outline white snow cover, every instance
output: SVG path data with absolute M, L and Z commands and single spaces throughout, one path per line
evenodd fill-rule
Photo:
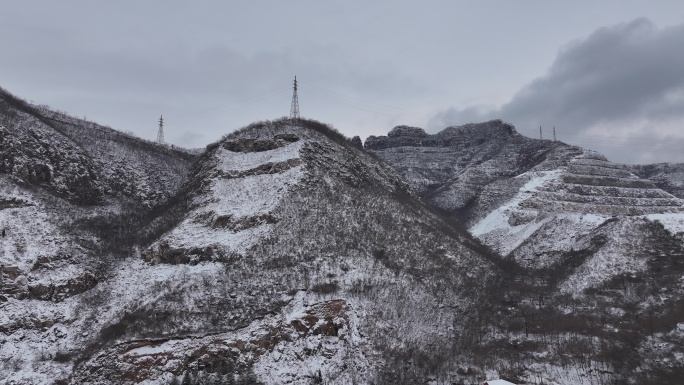
M 507 255 L 516 248 L 526 239 L 541 227 L 549 218 L 538 218 L 532 221 L 516 226 L 509 225 L 509 218 L 512 211 L 524 212 L 537 218 L 538 211 L 530 209 L 519 208 L 519 204 L 525 200 L 532 197 L 539 187 L 548 182 L 558 179 L 562 172 L 561 170 L 553 170 L 551 171 L 546 171 L 528 172 L 517 177 L 520 178 L 531 178 L 528 182 L 520 188 L 518 194 L 512 199 L 505 204 L 492 211 L 484 218 L 470 228 L 470 232 L 477 237 L 487 239 L 486 243 L 490 245 L 503 255 Z
M 230 215 L 234 218 L 242 218 L 271 212 L 277 205 L 285 192 L 301 178 L 301 165 L 280 173 L 255 175 L 232 179 L 217 179 L 212 187 L 213 198 L 203 210 L 214 212 L 218 215 Z
M 662 214 L 651 214 L 646 216 L 649 220 L 656 221 L 660 222 L 667 230 L 673 234 L 676 234 L 684 232 L 684 213 L 664 213 Z
M 198 245 L 218 244 L 233 252 L 242 252 L 268 234 L 272 225 L 263 222 L 251 227 L 237 231 L 221 228 L 213 228 L 205 222 L 195 219 L 208 214 L 212 217 L 228 217 L 234 222 L 270 213 L 280 202 L 285 193 L 303 177 L 302 165 L 277 173 L 252 175 L 235 178 L 226 178 L 216 177 L 212 182 L 209 192 L 194 202 L 197 206 L 182 223 L 161 239 L 173 247 L 182 248 Z M 250 153 L 233 152 L 222 148 L 217 152 L 219 166 L 222 171 L 243 171 L 253 169 L 263 164 L 279 162 L 299 158 L 299 153 L 304 141 L 299 141 L 273 150 Z
M 174 290 L 192 294 L 197 298 L 188 298 L 188 303 L 200 303 L 204 292 L 200 290 L 189 290 L 190 287 L 200 287 L 205 282 L 212 279 L 225 268 L 219 263 L 202 263 L 193 266 L 185 265 L 150 265 L 142 261 L 139 256 L 121 261 L 115 269 L 116 273 L 111 279 L 101 283 L 97 288 L 84 294 L 87 298 L 70 297 L 59 303 L 50 301 L 9 299 L 0 312 L 0 327 L 5 327 L 20 320 L 58 320 L 62 321 L 45 330 L 35 329 L 19 330 L 8 335 L 0 333 L 0 363 L 12 366 L 14 361 L 18 367 L 8 371 L 5 378 L 0 374 L 0 384 L 49 384 L 56 378 L 62 377 L 71 370 L 71 363 L 60 363 L 52 360 L 58 352 L 78 346 L 86 346 L 87 342 L 97 337 L 97 331 L 107 324 L 113 323 L 127 311 L 156 301 L 169 291 Z M 89 303 L 104 295 L 106 299 L 106 303 L 90 308 L 83 308 L 78 304 Z M 40 371 L 33 370 L 33 365 L 40 366 Z M 91 313 L 89 316 L 79 312 Z M 10 314 L 12 318 L 7 318 L 6 314 Z
M 33 263 L 39 256 L 54 255 L 64 248 L 68 242 L 67 238 L 62 236 L 56 225 L 50 220 L 51 216 L 44 207 L 34 200 L 30 192 L 13 186 L 0 179 L 0 200 L 5 201 L 16 199 L 27 202 L 30 206 L 0 209 L 0 231 L 5 228 L 6 236 L 0 239 L 0 265 L 7 266 L 15 266 L 24 271 L 29 271 Z
M 246 153 L 230 151 L 222 147 L 217 151 L 218 163 L 218 169 L 222 171 L 246 171 L 254 168 L 260 165 L 271 162 L 274 163 L 286 161 L 290 159 L 299 158 L 299 153 L 305 142 L 301 140 L 282 147 L 267 151 L 259 152 L 252 152 Z
M 617 223 L 616 229 L 611 234 L 613 235 L 605 246 L 601 248 L 594 254 L 581 266 L 577 268 L 576 272 L 560 285 L 560 291 L 578 296 L 587 288 L 595 286 L 610 278 L 622 273 L 633 273 L 644 270 L 647 266 L 647 260 L 638 256 L 633 256 L 633 251 L 639 249 L 642 239 L 639 235 L 641 229 L 636 222 L 644 220 L 641 216 L 634 218 L 625 218 Z
M 284 338 L 270 351 L 258 356 L 254 364 L 254 370 L 261 382 L 270 385 L 289 383 L 295 385 L 308 385 L 319 373 L 325 378 L 331 379 L 326 383 L 339 384 L 363 383 L 367 379 L 370 365 L 363 353 L 362 346 L 365 342 L 357 330 L 358 320 L 355 309 L 351 308 L 345 313 L 348 319 L 334 319 L 334 323 L 340 326 L 337 337 L 310 333 L 305 336 L 290 334 L 288 338 Z M 199 337 L 172 339 L 165 342 L 134 348 L 124 353 L 127 358 L 141 362 L 151 359 L 155 354 L 166 353 L 172 357 L 166 365 L 170 369 L 180 364 L 179 360 L 185 355 L 190 354 L 201 346 L 232 346 L 237 340 L 248 344 L 265 337 L 275 329 L 288 333 L 295 332 L 290 325 L 295 321 L 300 321 L 307 317 L 307 312 L 321 303 L 319 298 L 302 291 L 295 294 L 288 306 L 284 307 L 279 314 L 272 314 L 256 320 L 246 327 L 233 331 Z M 170 376 L 142 381 L 142 384 L 155 385 L 163 385 L 169 382 Z M 322 318 L 319 323 L 325 322 Z
M 516 385 L 506 380 L 489 380 L 484 383 L 487 385 Z
M 259 357 L 254 366 L 255 372 L 261 381 L 269 385 L 277 385 L 285 383 L 296 385 L 309 385 L 312 379 L 320 373 L 323 378 L 330 379 L 330 384 L 341 384 L 363 383 L 368 378 L 363 378 L 370 366 L 360 347 L 364 340 L 357 331 L 358 318 L 353 308 L 349 313 L 349 328 L 344 327 L 338 332 L 340 336 L 309 335 L 305 338 L 300 338 L 293 341 L 282 341 L 270 352 Z M 283 310 L 285 323 L 289 323 L 306 315 L 307 301 L 305 292 L 299 292 L 290 304 Z M 304 352 L 318 349 L 323 354 L 305 354 Z M 345 370 L 346 365 L 354 365 L 354 370 Z M 341 319 L 338 324 L 344 325 Z M 360 377 L 354 377 L 360 373 Z

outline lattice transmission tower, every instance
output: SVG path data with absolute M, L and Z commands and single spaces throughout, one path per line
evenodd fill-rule
M 295 76 L 293 84 L 293 93 L 290 114 L 290 119 L 297 120 L 301 119 L 300 118 L 299 106 L 298 99 L 298 94 L 297 92 L 298 88 L 296 76 Z
M 161 116 L 160 114 L 159 123 L 159 125 L 157 137 L 157 142 L 161 144 L 164 144 L 164 140 L 163 123 L 164 123 L 162 114 Z

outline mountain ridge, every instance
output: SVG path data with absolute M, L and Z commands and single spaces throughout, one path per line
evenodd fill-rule
M 684 370 L 678 358 L 684 345 L 684 262 L 684 235 L 680 200 L 657 186 L 678 187 L 678 167 L 630 168 L 613 164 L 597 153 L 562 143 L 525 138 L 501 120 L 450 128 L 433 136 L 416 127 L 400 126 L 368 142 L 365 150 L 329 126 L 309 119 L 257 122 L 226 135 L 198 154 L 141 141 L 45 108 L 20 109 L 0 98 L 1 140 L 32 143 L 28 148 L 1 149 L 3 159 L 20 159 L 28 173 L 0 169 L 0 226 L 9 229 L 1 241 L 0 332 L 0 384 L 167 384 L 185 377 L 192 383 L 215 381 L 279 384 L 416 384 L 478 383 L 495 375 L 519 383 L 591 384 L 636 383 L 676 383 Z M 58 183 L 83 174 L 90 173 L 83 190 Z M 37 172 L 43 164 L 51 171 L 50 179 Z M 52 117 L 61 120 L 57 129 L 45 123 Z M 653 184 L 646 176 L 657 175 L 662 181 Z M 84 135 L 94 130 L 110 134 Z

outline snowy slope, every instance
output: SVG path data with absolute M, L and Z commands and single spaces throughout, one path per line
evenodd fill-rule
M 0 88 L 0 143 L 4 149 L 0 153 L 0 172 L 10 175 L 16 180 L 33 185 L 38 185 L 76 204 L 102 204 L 108 198 L 128 198 L 147 209 L 164 202 L 171 197 L 184 181 L 189 168 L 196 156 L 186 150 L 149 142 L 100 125 L 53 111 L 44 106 L 34 106 Z
M 611 163 L 598 153 L 561 143 L 523 138 L 499 121 L 448 128 L 435 135 L 428 135 L 418 129 L 395 129 L 386 137 L 370 137 L 365 146 L 393 166 L 420 192 L 425 202 L 465 223 L 471 233 L 496 251 L 504 268 L 489 287 L 488 308 L 481 308 L 481 317 L 489 321 L 481 332 L 478 362 L 491 369 L 490 378 L 503 374 L 520 382 L 609 384 L 639 377 L 635 383 L 675 383 L 672 379 L 681 377 L 681 366 L 664 364 L 679 354 L 676 345 L 682 339 L 669 332 L 684 320 L 682 311 L 684 243 L 681 217 L 684 212 L 684 201 L 678 197 L 679 165 L 625 166 Z M 662 341 L 664 333 L 674 336 L 672 342 L 662 344 L 657 364 L 641 352 L 654 350 L 653 341 Z M 643 368 L 635 377 L 633 368 Z
M 3 93 L 0 103 L 0 156 L 0 226 L 8 230 L 0 242 L 0 384 L 166 384 L 187 377 L 192 384 L 234 379 L 249 383 L 280 384 L 417 384 L 481 383 L 485 378 L 506 378 L 517 383 L 595 384 L 672 382 L 679 372 L 684 320 L 684 238 L 682 200 L 658 187 L 674 185 L 677 168 L 657 167 L 657 175 L 669 175 L 658 183 L 628 167 L 612 164 L 599 154 L 561 143 L 524 138 L 501 120 L 449 128 L 433 136 L 416 127 L 398 126 L 387 135 L 365 141 L 372 156 L 329 127 L 309 120 L 259 122 L 227 135 L 197 156 L 182 149 L 160 146 L 44 108 L 32 106 Z
M 412 194 L 406 183 L 390 168 L 356 148 L 348 140 L 320 123 L 279 121 L 256 124 L 235 133 L 208 147 L 195 168 L 195 174 L 179 191 L 178 203 L 149 224 L 175 223 L 150 243 L 133 245 L 127 257 L 99 265 L 96 286 L 56 302 L 9 296 L 3 306 L 9 316 L 2 319 L 4 327 L 12 329 L 0 352 L 4 364 L 0 383 L 33 384 L 56 378 L 72 383 L 166 383 L 173 377 L 199 370 L 204 376 L 249 376 L 250 371 L 263 383 L 280 385 L 285 377 L 292 384 L 307 384 L 318 378 L 329 384 L 414 381 L 433 376 L 464 378 L 455 369 L 461 355 L 453 355 L 466 332 L 485 277 L 496 269 L 480 252 L 480 246 L 469 236 L 428 211 Z M 403 356 L 412 360 L 405 371 L 396 369 Z M 426 356 L 438 366 L 423 366 Z M 40 323 L 25 323 L 38 318 Z

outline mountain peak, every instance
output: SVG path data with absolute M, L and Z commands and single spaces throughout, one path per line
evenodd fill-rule
M 403 125 L 394 127 L 386 136 L 369 136 L 364 144 L 366 148 L 372 150 L 379 150 L 389 148 L 410 146 L 411 147 L 449 147 L 479 144 L 486 142 L 504 142 L 519 135 L 513 126 L 500 120 L 494 120 L 482 123 L 471 123 L 459 126 L 450 126 L 438 133 L 431 135 L 426 133 L 422 128 Z
M 470 123 L 458 126 L 450 126 L 435 135 L 442 136 L 472 136 L 492 138 L 495 137 L 500 137 L 504 138 L 519 135 L 513 125 L 506 123 L 499 119 L 489 121 L 480 123 Z
M 388 134 L 388 137 L 398 137 L 402 136 L 415 137 L 427 137 L 428 135 L 422 128 L 403 125 L 399 125 L 394 127 Z

